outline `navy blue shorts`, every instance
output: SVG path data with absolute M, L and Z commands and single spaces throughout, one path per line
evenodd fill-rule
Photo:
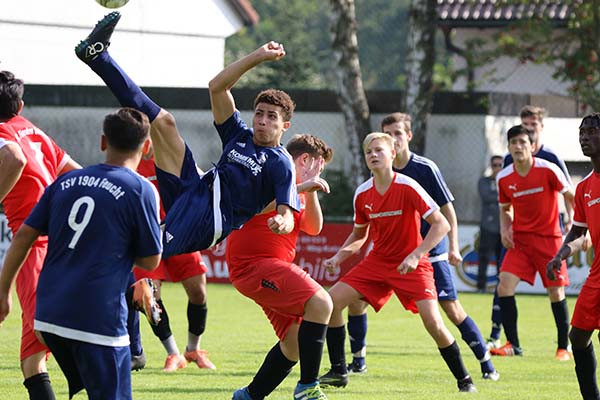
M 434 279 L 439 301 L 454 300 L 458 298 L 457 292 L 454 284 L 452 271 L 452 267 L 447 260 L 431 261 L 434 271 Z
M 186 149 L 180 177 L 175 176 L 156 167 L 156 173 L 160 196 L 166 213 L 163 236 L 163 259 L 178 254 L 189 253 L 200 250 L 204 250 L 221 241 L 231 232 L 231 224 L 232 218 L 223 218 L 223 203 L 227 202 L 229 198 L 222 198 L 219 176 L 214 168 L 203 175 L 199 175 L 192 153 L 186 144 Z
M 131 377 L 131 360 L 129 346 L 117 347 L 98 345 L 65 338 L 46 332 L 41 332 L 46 343 L 50 349 L 68 382 L 70 398 L 83 389 L 85 389 L 90 400 L 132 400 Z

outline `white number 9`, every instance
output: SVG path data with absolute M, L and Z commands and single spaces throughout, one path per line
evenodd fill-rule
M 91 218 L 95 205 L 94 199 L 88 196 L 83 196 L 74 202 L 69 214 L 68 221 L 68 226 L 76 232 L 68 246 L 69 249 L 74 249 L 83 232 L 87 226 Z M 82 219 L 79 223 L 76 220 L 77 215 L 82 205 L 87 205 Z

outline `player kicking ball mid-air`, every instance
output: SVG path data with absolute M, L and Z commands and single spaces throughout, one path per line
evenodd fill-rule
M 118 12 L 112 12 L 99 21 L 88 37 L 75 48 L 76 55 L 101 78 L 123 106 L 131 107 L 145 113 L 151 122 L 151 131 L 159 190 L 166 214 L 163 238 L 164 248 L 163 257 L 206 249 L 223 240 L 233 229 L 237 229 L 275 199 L 277 214 L 267 221 L 269 228 L 277 234 L 289 234 L 294 228 L 293 212 L 299 210 L 299 200 L 296 189 L 293 161 L 280 142 L 283 132 L 288 129 L 295 104 L 285 92 L 269 89 L 259 93 L 254 102 L 253 129 L 248 128 L 241 119 L 230 90 L 243 74 L 265 61 L 276 61 L 285 56 L 285 50 L 279 43 L 270 42 L 227 67 L 208 83 L 215 126 L 223 143 L 223 153 L 215 167 L 205 173 L 199 173 L 192 154 L 179 133 L 174 116 L 154 103 L 113 60 L 107 50 L 111 36 L 121 16 Z

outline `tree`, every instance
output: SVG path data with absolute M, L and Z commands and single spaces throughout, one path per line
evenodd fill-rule
M 403 103 L 407 113 L 412 116 L 413 148 L 418 152 L 424 152 L 428 117 L 431 112 L 433 101 L 433 76 L 435 59 L 436 8 L 437 0 L 413 0 L 410 7 L 409 31 L 407 42 L 407 51 L 405 67 L 407 78 L 405 96 Z
M 362 142 L 364 138 L 371 130 L 370 121 L 370 112 L 363 86 L 358 51 L 357 27 L 355 13 L 354 0 L 330 0 L 331 8 L 331 29 L 333 56 L 335 63 L 335 73 L 337 84 L 338 103 L 343 114 L 349 143 L 350 154 L 355 155 L 351 159 L 350 173 L 355 184 L 360 185 L 368 175 L 362 155 Z
M 554 66 L 553 78 L 569 84 L 569 92 L 582 103 L 582 113 L 589 107 L 596 111 L 600 111 L 600 73 L 598 59 L 600 52 L 600 0 L 574 0 L 567 3 L 570 8 L 570 14 L 565 26 L 557 26 L 557 22 L 545 16 L 534 15 L 529 19 L 518 21 L 492 36 L 492 44 L 479 40 L 469 44 L 475 54 L 474 58 L 481 60 L 481 63 L 487 63 L 503 56 L 509 56 L 518 59 L 523 63 L 530 62 Z M 506 0 L 508 5 L 524 4 L 528 0 Z

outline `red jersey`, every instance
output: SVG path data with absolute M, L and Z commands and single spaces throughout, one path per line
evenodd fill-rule
M 526 176 L 519 175 L 512 164 L 500 171 L 497 176 L 498 197 L 500 205 L 512 204 L 514 214 L 512 228 L 514 232 L 526 232 L 544 236 L 553 236 L 558 237 L 562 236 L 559 220 L 558 192 L 563 193 L 571 188 L 570 183 L 558 166 L 545 160 L 534 157 L 532 167 Z
M 577 186 L 575 195 L 573 224 L 580 227 L 584 227 L 589 230 L 594 250 L 594 258 L 586 284 L 595 288 L 600 288 L 600 192 L 600 174 L 592 172 L 581 181 Z
M 155 186 L 158 192 L 158 184 L 156 174 L 155 166 L 153 157 L 149 158 L 151 159 L 146 159 L 142 158 L 138 166 L 137 171 L 139 174 L 146 178 Z M 162 199 L 160 202 L 160 219 L 164 221 L 165 215 L 164 209 L 162 203 Z
M 374 179 L 370 179 L 357 188 L 354 198 L 354 222 L 356 227 L 370 226 L 370 233 L 373 243 L 373 248 L 367 257 L 373 257 L 383 262 L 394 264 L 402 262 L 407 255 L 420 245 L 422 238 L 420 232 L 421 220 L 440 208 L 419 184 L 413 179 L 400 173 L 394 173 L 394 178 L 391 185 L 383 195 L 379 194 L 375 188 Z
M 0 124 L 0 148 L 9 143 L 16 143 L 21 149 L 27 161 L 21 176 L 13 188 L 7 195 L 3 201 L 4 210 L 7 217 L 9 226 L 14 234 L 17 231 L 30 212 L 37 203 L 44 192 L 45 188 L 55 180 L 58 174 L 70 158 L 57 144 L 40 129 L 22 116 L 16 116 Z
M 267 224 L 267 220 L 276 214 L 276 210 L 263 214 L 258 214 L 245 223 L 240 230 L 235 230 L 228 236 L 226 244 L 226 260 L 230 271 L 237 266 L 260 259 L 267 258 L 276 258 L 290 263 L 294 260 L 296 252 L 296 244 L 300 229 L 300 223 L 305 211 L 305 197 L 302 193 L 299 195 L 301 208 L 300 212 L 294 212 L 294 230 L 289 234 L 276 234 L 271 231 Z

